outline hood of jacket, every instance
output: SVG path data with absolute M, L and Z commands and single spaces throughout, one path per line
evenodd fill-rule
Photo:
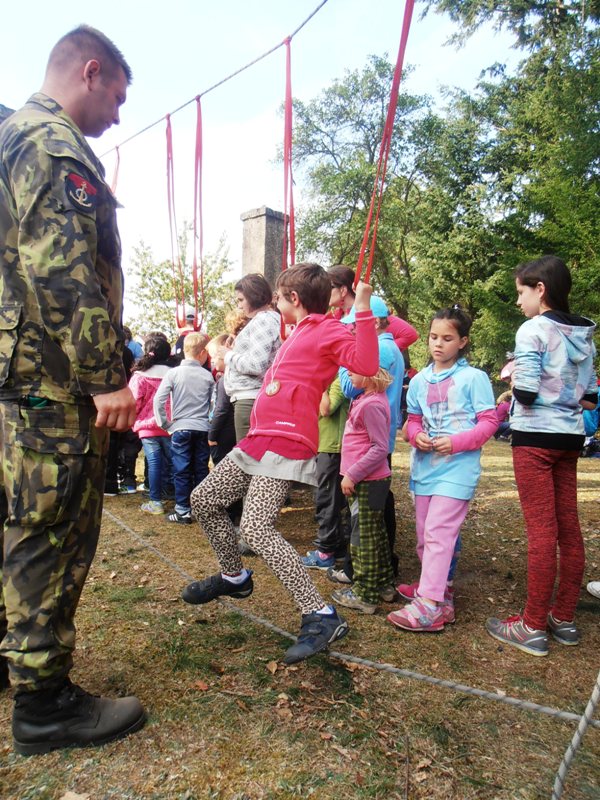
M 423 376 L 426 381 L 431 384 L 435 384 L 440 383 L 460 371 L 468 367 L 469 363 L 465 358 L 461 357 L 449 368 L 440 372 L 434 372 L 434 364 L 430 363 L 423 371 Z
M 560 312 L 548 312 L 542 315 L 542 319 L 553 325 L 560 335 L 565 344 L 567 355 L 570 361 L 575 364 L 581 363 L 593 353 L 594 346 L 593 337 L 596 325 L 593 321 L 577 315 Z

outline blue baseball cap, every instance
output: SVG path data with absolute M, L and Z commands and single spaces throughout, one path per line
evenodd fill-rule
M 375 317 L 386 317 L 390 314 L 384 301 L 379 297 L 375 296 L 371 296 L 370 303 L 370 308 Z M 339 321 L 345 324 L 350 324 L 355 323 L 355 307 L 353 306 L 349 313 Z

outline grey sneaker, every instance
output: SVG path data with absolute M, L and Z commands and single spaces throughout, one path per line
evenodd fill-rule
M 332 592 L 332 599 L 337 603 L 343 606 L 360 612 L 366 614 L 374 614 L 377 609 L 377 605 L 364 601 L 355 594 L 352 589 L 340 589 Z
M 393 602 L 398 598 L 398 594 L 394 586 L 390 584 L 384 586 L 379 589 L 379 595 L 382 601 L 389 603 Z
M 347 585 L 351 585 L 352 581 L 350 579 L 346 574 L 343 569 L 336 569 L 332 567 L 327 569 L 327 578 L 333 582 Z
M 521 616 L 517 615 L 504 620 L 496 618 L 489 618 L 485 625 L 489 634 L 496 639 L 504 643 L 515 647 L 534 656 L 548 656 L 548 638 L 545 630 L 534 630 L 526 626 Z
M 580 633 L 573 621 L 557 621 L 550 612 L 547 619 L 548 630 L 556 641 L 567 646 L 574 646 L 579 644 L 580 640 Z

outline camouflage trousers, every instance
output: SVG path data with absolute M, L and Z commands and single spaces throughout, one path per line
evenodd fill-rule
M 0 479 L 0 564 L 2 575 L 3 602 L 0 606 L 0 654 L 8 658 L 12 687 L 29 690 L 46 688 L 66 676 L 71 668 L 75 637 L 74 617 L 84 583 L 97 547 L 102 509 L 108 430 L 94 428 L 96 413 L 94 406 L 51 403 L 44 408 L 29 408 L 18 402 L 0 401 L 0 449 L 2 460 Z

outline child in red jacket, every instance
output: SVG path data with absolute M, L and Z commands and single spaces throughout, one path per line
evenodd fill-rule
M 292 595 L 303 614 L 298 642 L 286 651 L 285 663 L 295 663 L 326 649 L 329 644 L 347 634 L 348 625 L 332 606 L 327 605 L 314 586 L 296 551 L 275 529 L 275 521 L 293 480 L 316 485 L 315 458 L 318 446 L 318 410 L 322 393 L 333 379 L 340 364 L 365 376 L 375 375 L 379 366 L 377 336 L 370 306 L 371 286 L 359 282 L 356 294 L 356 336 L 352 335 L 342 324 L 327 315 L 332 284 L 325 270 L 317 264 L 299 264 L 280 274 L 277 283 L 277 305 L 285 323 L 297 326 L 285 342 L 267 372 L 252 411 L 249 433 L 192 493 L 192 508 L 218 557 L 222 572 L 187 586 L 183 593 L 185 602 L 200 604 L 224 595 L 239 598 L 249 597 L 253 590 L 252 572 L 244 568 L 236 544 L 236 533 L 225 509 L 235 500 L 246 496 L 239 532 L 252 549 L 261 556 Z

